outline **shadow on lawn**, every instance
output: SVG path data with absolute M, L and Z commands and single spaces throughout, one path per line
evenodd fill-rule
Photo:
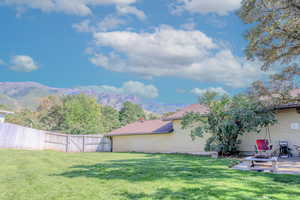
M 93 165 L 76 165 L 71 167 L 72 170 L 59 174 L 55 174 L 55 176 L 62 176 L 70 178 L 80 177 L 84 177 L 102 179 L 119 179 L 133 182 L 144 181 L 153 181 L 163 179 L 178 179 L 187 181 L 193 183 L 193 179 L 206 178 L 216 178 L 220 179 L 225 178 L 231 178 L 234 176 L 240 176 L 240 174 L 233 170 L 228 170 L 228 166 L 232 161 L 225 159 L 214 159 L 203 157 L 180 155 L 176 155 L 152 154 L 147 156 L 147 158 L 142 158 L 122 160 L 114 160 Z
M 207 197 L 232 197 L 238 199 L 258 199 L 259 196 L 283 194 L 288 194 L 292 197 L 300 197 L 300 191 L 295 190 L 295 186 L 300 188 L 300 176 L 292 175 L 285 175 L 264 173 L 241 171 L 228 169 L 227 166 L 231 165 L 232 160 L 226 159 L 214 159 L 202 157 L 179 155 L 150 154 L 145 158 L 141 158 L 122 160 L 114 160 L 93 165 L 78 165 L 71 167 L 70 171 L 59 174 L 53 176 L 61 176 L 70 178 L 83 177 L 100 179 L 105 180 L 109 179 L 124 180 L 131 182 L 142 182 L 162 180 L 173 181 L 180 181 L 189 184 L 191 188 L 183 188 L 177 191 L 173 191 L 168 188 L 162 188 L 151 194 L 139 193 L 132 193 L 126 192 L 119 195 L 124 196 L 130 199 L 138 199 L 142 198 L 151 199 L 207 199 Z M 241 183 L 244 187 L 229 185 L 220 186 L 215 184 L 215 182 L 222 182 L 224 179 L 232 181 L 234 183 Z M 246 193 L 252 195 L 251 198 L 247 198 Z M 273 196 L 266 199 L 279 199 Z M 288 187 L 293 185 L 293 189 Z
M 158 189 L 153 193 L 147 194 L 142 192 L 142 193 L 127 192 L 119 193 L 118 195 L 124 198 L 133 200 L 138 199 L 156 199 L 154 200 L 166 199 L 194 200 L 220 199 L 245 200 L 251 200 L 266 199 L 270 200 L 293 199 L 299 199 L 300 192 L 294 192 L 296 191 L 291 192 L 287 191 L 285 187 L 280 187 L 275 190 L 271 188 L 267 188 L 263 187 L 257 188 L 242 189 L 237 187 L 227 188 L 224 184 L 224 187 L 220 186 L 215 188 L 215 185 L 206 185 L 204 186 L 188 188 L 185 187 L 178 190 L 173 190 L 169 188 L 162 188 Z M 277 197 L 282 194 L 287 194 L 285 195 L 289 197 Z

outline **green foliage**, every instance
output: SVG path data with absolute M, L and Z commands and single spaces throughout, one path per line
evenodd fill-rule
M 0 104 L 0 110 L 4 110 L 8 111 L 12 109 L 7 105 Z
M 161 119 L 160 118 L 161 116 L 157 114 L 151 113 L 146 113 L 146 118 L 144 119 L 149 120 Z
M 115 129 L 119 128 L 121 125 L 119 118 L 119 112 L 112 107 L 110 106 L 103 106 L 102 109 L 103 120 L 103 124 L 105 132 L 110 132 Z
M 7 117 L 8 122 L 17 124 L 33 128 L 51 131 L 56 131 L 69 134 L 94 134 L 107 133 L 129 123 L 134 122 L 141 118 L 145 118 L 144 110 L 139 106 L 130 102 L 126 102 L 120 112 L 109 106 L 104 106 L 97 104 L 96 99 L 82 94 L 77 95 L 71 95 L 62 97 L 54 96 L 49 96 L 41 100 L 40 104 L 35 111 L 28 110 L 23 110 Z M 157 117 L 153 115 L 147 116 L 152 119 Z
M 212 91 L 208 91 L 206 92 L 199 97 L 199 103 L 202 104 L 206 105 L 213 101 L 214 100 L 220 98 L 220 95 L 216 92 Z
M 45 130 L 52 131 L 57 131 L 70 134 L 97 134 L 105 132 L 105 125 L 104 118 L 102 114 L 102 108 L 100 104 L 97 104 L 96 99 L 87 96 L 82 94 L 74 95 L 68 96 L 61 98 L 54 96 L 50 96 L 43 99 L 40 104 L 36 111 L 32 111 L 27 109 L 8 116 L 7 118 L 7 122 L 18 124 L 24 126 Z
M 64 114 L 63 103 L 62 99 L 56 96 L 50 96 L 43 99 L 37 109 L 37 111 L 39 118 L 40 124 L 42 129 L 47 130 L 56 131 L 60 131 L 64 132 L 64 130 L 62 127 L 62 125 L 64 121 Z
M 63 116 L 64 120 L 62 124 L 63 129 L 68 133 L 73 134 L 98 134 L 104 132 L 104 128 L 102 123 L 103 117 L 101 111 L 101 105 L 97 104 L 96 99 L 87 96 L 82 94 L 77 95 L 67 96 L 63 99 Z
M 270 106 L 274 105 L 285 104 L 295 102 L 299 102 L 299 96 L 292 95 L 292 90 L 299 88 L 299 81 L 298 74 L 300 74 L 300 67 L 287 67 L 281 71 L 274 74 L 270 75 L 268 80 L 262 81 L 257 81 L 253 82 L 251 86 L 248 89 L 248 93 L 251 98 L 255 99 L 260 101 L 266 105 Z
M 249 59 L 257 59 L 263 62 L 262 70 L 268 70 L 273 64 L 278 64 L 289 66 L 294 66 L 299 65 L 300 45 L 300 4 L 299 0 L 243 0 L 239 15 L 244 22 L 248 24 L 252 24 L 251 29 L 246 34 L 246 38 L 249 42 L 246 50 L 246 54 Z
M 120 121 L 122 126 L 123 126 L 136 121 L 141 118 L 145 118 L 145 114 L 143 109 L 138 105 L 134 104 L 130 102 L 125 102 L 123 105 L 122 109 L 120 111 Z
M 241 96 L 230 97 L 226 96 L 220 99 L 212 99 L 206 104 L 210 110 L 208 114 L 204 116 L 197 113 L 188 113 L 183 119 L 182 124 L 183 128 L 191 127 L 192 129 L 191 134 L 192 138 L 198 137 L 208 133 L 212 134 L 210 139 L 207 140 L 206 151 L 218 151 L 224 154 L 234 154 L 238 152 L 238 148 L 237 145 L 239 144 L 238 137 L 240 135 L 246 134 L 250 132 L 260 132 L 263 128 L 276 123 L 276 119 L 272 110 L 268 110 L 259 102 L 253 101 L 246 96 L 239 95 Z
M 166 118 L 176 113 L 177 112 L 167 112 L 163 114 L 162 117 L 162 118 Z
M 38 117 L 36 113 L 28 109 L 24 109 L 19 112 L 12 114 L 7 115 L 5 121 L 9 123 L 17 124 L 23 126 L 29 127 L 31 128 L 35 128 L 39 129 L 41 126 Z

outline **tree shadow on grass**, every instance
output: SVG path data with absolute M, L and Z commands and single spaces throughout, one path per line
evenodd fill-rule
M 171 179 L 169 180 L 177 179 L 189 181 L 192 183 L 194 179 L 205 178 L 231 178 L 234 176 L 239 176 L 239 172 L 232 170 L 228 170 L 228 166 L 232 160 L 218 159 L 219 160 L 203 157 L 176 155 L 160 155 L 152 154 L 146 158 L 142 158 L 122 160 L 112 160 L 108 162 L 105 162 L 92 165 L 76 165 L 71 167 L 71 170 L 60 174 L 53 174 L 56 176 L 62 176 L 70 178 L 83 177 L 102 179 L 115 179 L 126 180 L 131 182 L 148 181 L 153 181 L 163 179 Z
M 138 199 L 151 199 L 160 200 L 164 199 L 193 200 L 205 200 L 212 199 L 216 200 L 219 199 L 242 200 L 254 200 L 263 199 L 274 200 L 278 200 L 287 199 L 285 200 L 294 199 L 299 199 L 300 192 L 292 192 L 288 193 L 283 187 L 276 190 L 272 189 L 258 188 L 241 189 L 237 187 L 228 189 L 225 185 L 222 189 L 222 187 L 217 187 L 213 185 L 208 185 L 200 187 L 192 187 L 190 188 L 184 187 L 177 190 L 173 190 L 169 188 L 162 188 L 158 189 L 154 192 L 149 194 L 142 192 L 143 193 L 127 192 L 123 192 L 118 194 L 120 197 L 133 200 Z M 289 197 L 280 196 L 280 195 L 286 193 Z
M 130 199 L 139 199 L 143 198 L 148 199 L 209 199 L 205 195 L 219 199 L 223 197 L 231 197 L 234 199 L 259 199 L 258 196 L 271 196 L 264 199 L 278 199 L 273 195 L 284 194 L 288 194 L 295 199 L 300 196 L 300 191 L 295 190 L 295 187 L 300 188 L 300 176 L 264 173 L 234 170 L 227 168 L 232 164 L 232 160 L 228 159 L 215 159 L 203 157 L 180 155 L 151 154 L 146 157 L 123 160 L 113 160 L 91 165 L 76 165 L 71 167 L 68 171 L 58 174 L 52 176 L 61 176 L 69 178 L 83 177 L 104 180 L 125 180 L 132 183 L 166 180 L 169 182 L 174 182 L 179 181 L 190 186 L 192 188 L 181 188 L 180 190 L 174 191 L 169 188 L 165 188 L 159 189 L 152 194 L 138 193 L 132 193 L 126 192 L 120 195 L 123 197 L 125 196 Z M 231 183 L 241 183 L 238 186 L 230 185 L 221 186 L 215 182 Z M 252 197 L 247 198 L 247 195 Z

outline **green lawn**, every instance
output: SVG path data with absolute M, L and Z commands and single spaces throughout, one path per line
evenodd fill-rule
M 275 200 L 300 200 L 300 176 L 292 175 L 281 175 L 253 172 L 245 172 L 228 169 L 233 161 L 228 159 L 214 159 L 203 157 L 180 155 L 148 154 L 120 153 L 86 153 L 70 154 L 48 151 L 34 151 L 0 150 L 0 200 L 79 200 L 83 199 L 90 200 L 137 199 L 161 199 L 214 200 L 218 199 L 227 200 L 266 200 L 270 199 Z

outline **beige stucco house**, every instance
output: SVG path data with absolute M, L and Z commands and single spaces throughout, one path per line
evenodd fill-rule
M 184 108 L 178 112 L 162 120 L 156 120 L 140 121 L 133 123 L 107 134 L 112 140 L 112 152 L 144 152 L 153 153 L 157 152 L 162 153 L 205 153 L 204 149 L 207 138 L 211 135 L 208 133 L 203 136 L 205 137 L 198 137 L 194 140 L 191 138 L 189 129 L 182 129 L 181 120 L 184 115 L 189 112 L 197 112 L 203 114 L 207 114 L 209 111 L 204 105 L 194 104 Z M 290 147 L 293 149 L 293 145 L 300 145 L 300 115 L 298 111 L 300 108 L 300 104 L 294 104 L 290 105 L 283 105 L 276 108 L 278 123 L 270 128 L 271 141 L 275 149 L 279 147 L 279 141 L 288 141 Z M 239 138 L 241 140 L 240 149 L 243 152 L 253 152 L 255 149 L 255 140 L 260 139 L 269 139 L 264 130 L 260 133 L 249 133 Z
M 260 139 L 268 139 L 273 146 L 273 150 L 279 149 L 279 141 L 287 141 L 289 146 L 293 151 L 296 156 L 297 152 L 294 147 L 294 145 L 300 145 L 300 114 L 299 110 L 300 108 L 300 104 L 292 104 L 290 105 L 284 105 L 276 107 L 276 116 L 278 123 L 274 125 L 269 127 L 270 133 L 270 139 L 266 133 L 266 130 L 261 131 L 259 134 L 255 133 L 250 133 L 246 134 L 239 138 L 241 142 L 239 147 L 240 151 L 245 152 L 253 152 L 254 150 L 255 140 Z

